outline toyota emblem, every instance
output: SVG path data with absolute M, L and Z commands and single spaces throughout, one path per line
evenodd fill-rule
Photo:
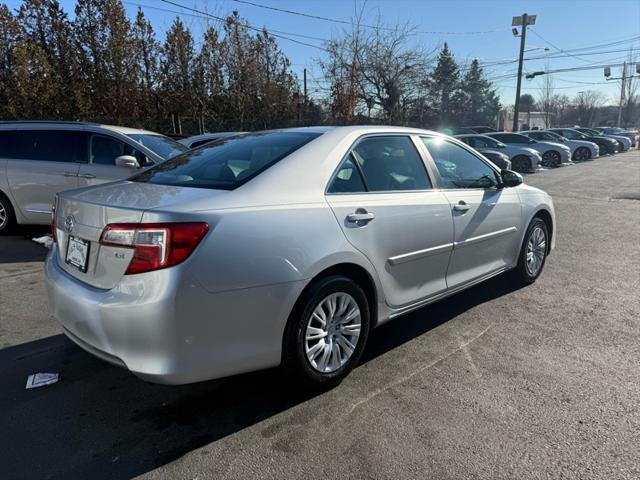
M 68 233 L 70 233 L 73 231 L 75 224 L 75 220 L 73 216 L 71 215 L 70 215 L 66 217 L 65 222 L 65 226 Z

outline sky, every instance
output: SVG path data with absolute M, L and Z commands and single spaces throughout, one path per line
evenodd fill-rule
M 511 32 L 511 17 L 525 13 L 537 15 L 536 24 L 528 29 L 526 40 L 527 57 L 550 57 L 526 60 L 524 73 L 578 67 L 620 64 L 627 59 L 629 48 L 634 47 L 636 61 L 640 62 L 640 0 L 365 0 L 170 0 L 175 3 L 223 17 L 235 10 L 253 26 L 267 29 L 307 45 L 280 38 L 279 44 L 292 63 L 292 67 L 302 81 L 303 68 L 307 68 L 310 93 L 315 96 L 323 95 L 326 85 L 317 61 L 323 56 L 322 41 L 338 36 L 347 25 L 338 22 L 352 19 L 356 11 L 364 7 L 363 23 L 375 23 L 378 16 L 388 25 L 411 23 L 417 32 L 411 36 L 411 43 L 431 51 L 447 42 L 459 63 L 464 64 L 475 58 L 488 64 L 485 68 L 488 77 L 493 79 L 503 104 L 513 104 L 520 39 Z M 128 13 L 133 18 L 140 5 L 161 39 L 177 15 L 190 27 L 197 39 L 209 24 L 219 27 L 220 22 L 159 0 L 123 0 Z M 606 94 L 609 104 L 616 104 L 620 94 L 620 81 L 605 81 L 602 68 L 552 74 L 555 91 L 572 97 L 582 91 L 598 90 Z M 541 76 L 531 80 L 523 79 L 522 92 L 538 96 L 545 77 Z M 334 22 L 259 7 L 258 5 L 328 18 Z M 74 0 L 60 0 L 61 6 L 73 17 Z M 22 0 L 1 0 L 11 8 L 18 8 Z M 612 67 L 612 77 L 621 77 L 622 67 Z

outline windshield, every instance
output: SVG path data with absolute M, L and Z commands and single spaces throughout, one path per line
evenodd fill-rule
M 281 131 L 279 132 L 266 132 L 229 137 L 198 147 L 147 170 L 132 178 L 133 181 L 165 185 L 215 189 L 232 190 L 240 186 L 314 139 L 322 133 Z
M 163 135 L 145 134 L 130 134 L 127 136 L 136 141 L 152 151 L 164 159 L 170 158 L 178 154 L 186 151 L 187 147 Z

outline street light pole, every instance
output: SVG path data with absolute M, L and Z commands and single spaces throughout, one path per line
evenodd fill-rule
M 526 33 L 529 17 L 525 12 L 520 18 L 522 19 L 522 28 L 520 48 L 516 92 L 514 110 L 514 115 L 512 131 L 517 133 L 519 125 L 519 107 L 521 87 L 524 54 L 526 38 Z M 516 23 L 515 18 L 513 23 Z
M 625 93 L 626 75 L 626 62 L 624 62 L 623 66 L 623 70 L 621 84 L 621 89 L 619 105 L 617 123 L 617 127 L 620 128 L 621 126 L 621 121 L 623 105 Z

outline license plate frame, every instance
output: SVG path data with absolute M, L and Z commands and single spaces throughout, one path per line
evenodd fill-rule
M 90 242 L 80 238 L 69 235 L 67 243 L 67 250 L 65 256 L 65 263 L 74 267 L 81 271 L 83 274 L 87 272 L 88 263 L 90 248 Z M 70 258 L 70 253 L 72 254 Z

